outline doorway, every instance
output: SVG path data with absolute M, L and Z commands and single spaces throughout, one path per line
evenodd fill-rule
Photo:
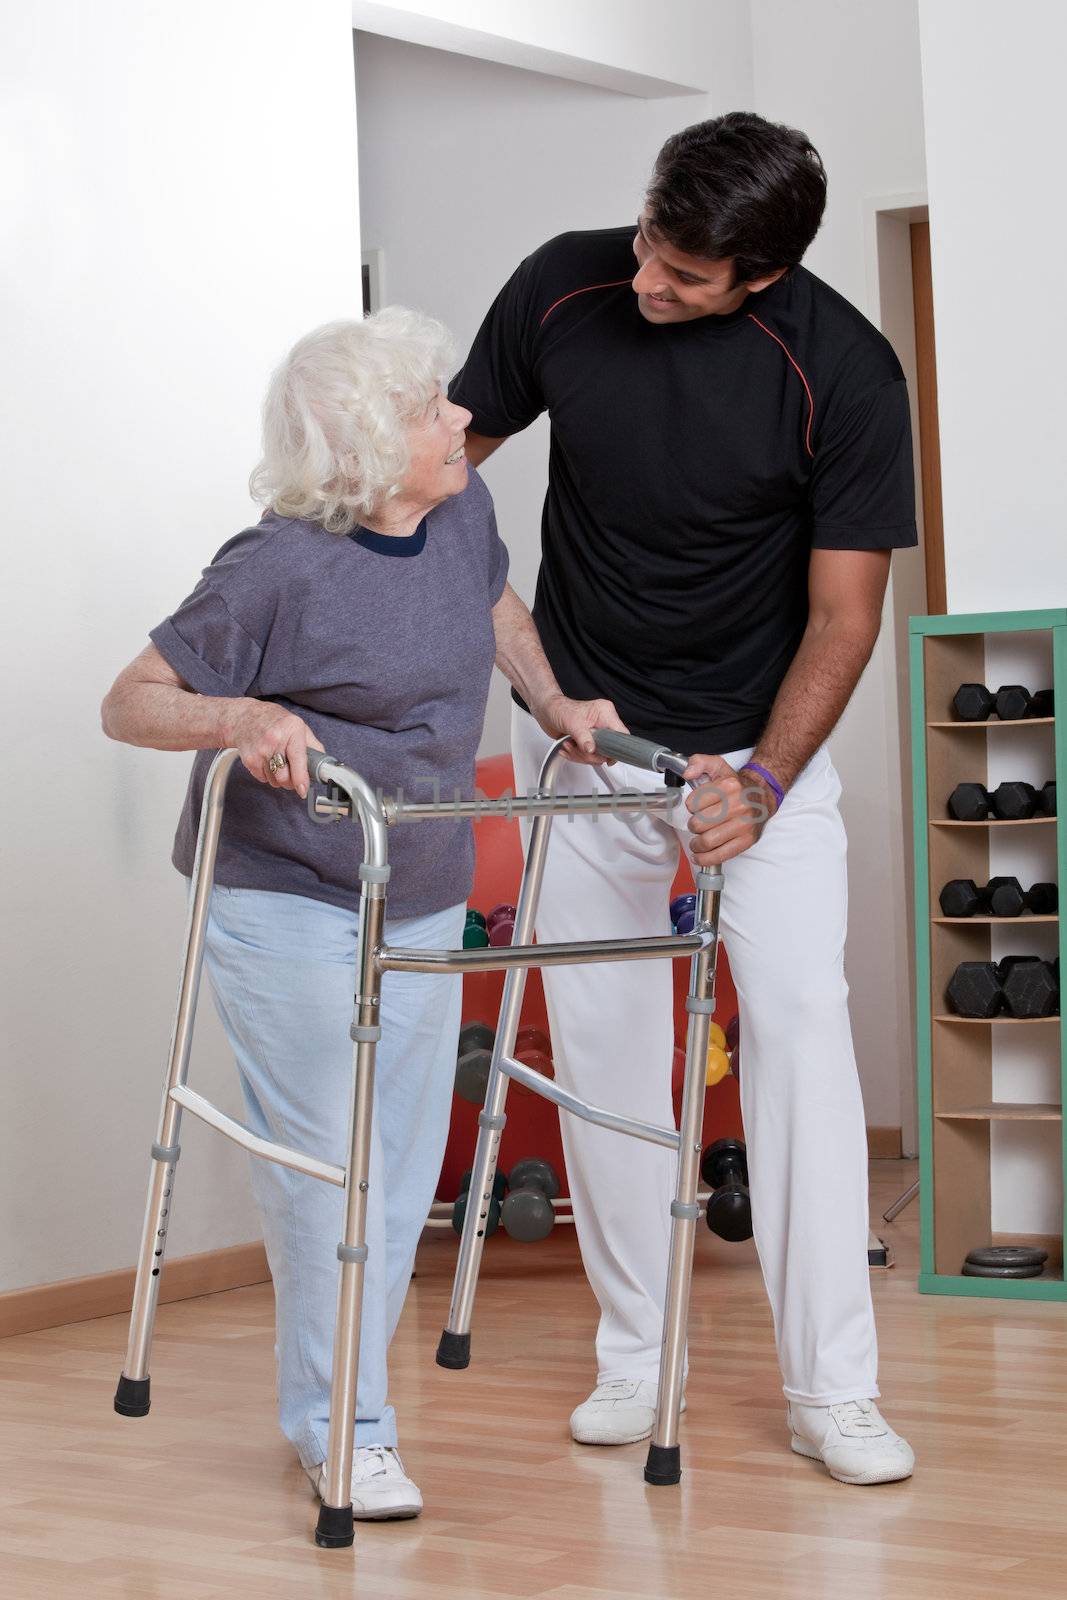
M 928 218 L 908 224 L 910 237 L 916 369 L 915 393 L 917 406 L 926 602 L 927 614 L 945 614 L 947 610 L 946 574 L 945 570 L 934 314 L 931 266 L 930 224 Z

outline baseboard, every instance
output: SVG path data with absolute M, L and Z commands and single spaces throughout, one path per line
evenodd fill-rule
M 868 1153 L 869 1159 L 902 1159 L 902 1131 L 900 1127 L 874 1127 L 868 1126 L 867 1131 Z
M 7 1292 L 0 1295 L 0 1338 L 111 1315 L 130 1312 L 135 1272 L 130 1268 Z M 167 1262 L 162 1275 L 159 1303 L 168 1303 L 270 1281 L 263 1243 L 254 1242 L 183 1257 Z M 902 1144 L 900 1127 L 868 1127 L 867 1134 L 870 1159 L 901 1159 Z
M 0 1295 L 0 1338 L 130 1311 L 136 1270 L 129 1268 L 7 1292 Z M 270 1281 L 263 1242 L 253 1242 L 178 1258 L 166 1263 L 161 1278 L 159 1303 L 167 1303 Z

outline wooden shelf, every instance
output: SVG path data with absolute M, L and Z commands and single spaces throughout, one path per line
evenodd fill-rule
M 965 821 L 952 817 L 947 799 L 961 781 L 993 789 L 1002 777 L 1028 777 L 1037 790 L 1045 778 L 1067 784 L 1067 747 L 1052 716 L 966 722 L 954 716 L 953 698 L 962 683 L 1037 683 L 1051 686 L 1067 707 L 1067 609 L 910 619 L 913 762 L 919 1121 L 922 1267 L 918 1285 L 924 1293 L 1067 1302 L 1063 1270 L 1063 1184 L 1067 1168 L 1067 1092 L 1067 1034 L 1058 1017 L 963 1017 L 948 1010 L 947 989 L 960 962 L 990 959 L 1001 949 L 1035 950 L 1067 959 L 1067 910 L 1015 918 L 943 916 L 938 893 L 954 878 L 982 883 L 995 874 L 1014 874 L 1022 881 L 1058 879 L 1067 895 L 1067 826 L 1046 815 Z M 1016 1215 L 995 1181 L 1007 1139 L 1026 1162 L 1028 1185 L 1040 1201 L 1052 1271 L 1027 1280 L 973 1279 L 959 1269 L 975 1244 L 1002 1242 Z M 969 736 L 1008 727 L 1046 730 L 1012 740 Z M 1029 1103 L 1008 1097 L 1034 1095 Z
M 973 822 L 950 819 L 930 819 L 930 827 L 961 829 L 996 828 L 1028 826 L 1043 824 L 1054 824 L 1057 820 L 1055 816 L 1043 816 L 1020 819 L 991 819 Z
M 943 916 L 931 917 L 932 924 L 964 927 L 971 926 L 1015 927 L 1058 923 L 1059 919 L 1058 914 L 1043 914 L 1041 915 L 1022 915 L 1018 917 L 973 916 L 956 918 Z
M 1062 1105 L 1052 1103 L 1015 1103 L 1001 1102 L 947 1111 L 935 1111 L 934 1116 L 940 1120 L 989 1121 L 1063 1121 Z
M 936 729 L 963 730 L 986 729 L 993 727 L 1028 727 L 1051 726 L 1056 722 L 1054 717 L 1032 718 L 1007 720 L 999 719 L 991 719 L 973 722 L 948 720 L 927 721 L 926 727 Z
M 1002 1015 L 991 1018 L 978 1018 L 962 1016 L 954 1014 L 934 1014 L 932 1018 L 933 1022 L 948 1023 L 986 1027 L 994 1025 L 1028 1026 L 1045 1023 L 1060 1023 L 1060 1014 L 1034 1018 L 1018 1018 Z

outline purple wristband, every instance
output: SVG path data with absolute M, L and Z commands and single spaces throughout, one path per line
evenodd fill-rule
M 780 784 L 768 770 L 760 764 L 751 761 L 744 764 L 742 771 L 750 770 L 760 775 L 776 796 L 777 803 L 776 810 L 780 808 L 784 800 L 784 792 Z

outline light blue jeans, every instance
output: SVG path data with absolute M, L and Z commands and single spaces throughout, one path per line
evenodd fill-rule
M 249 1126 L 261 1136 L 345 1166 L 353 1065 L 350 1039 L 359 915 L 299 895 L 214 887 L 204 957 L 219 1016 L 236 1055 Z M 387 1402 L 387 1348 L 400 1318 L 420 1234 L 434 1196 L 448 1133 L 461 1005 L 460 977 L 389 973 L 383 976 L 367 1221 L 367 1255 L 356 1405 L 356 1443 L 397 1445 L 395 1409 Z M 252 1179 L 274 1285 L 280 1424 L 307 1467 L 324 1461 L 327 1451 L 330 1386 L 344 1192 L 334 1186 L 254 1157 Z M 387 922 L 387 941 L 409 947 L 459 947 L 466 908 L 459 904 L 438 914 Z

